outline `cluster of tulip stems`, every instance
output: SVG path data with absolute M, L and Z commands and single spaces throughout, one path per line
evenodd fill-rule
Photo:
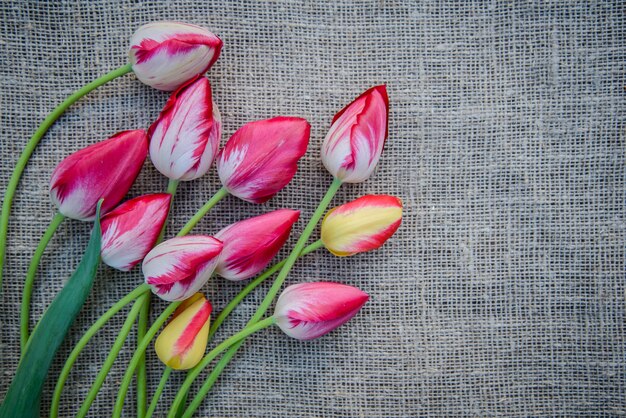
M 51 175 L 50 196 L 58 210 L 33 256 L 24 286 L 21 316 L 22 359 L 0 410 L 0 416 L 39 416 L 39 398 L 51 361 L 89 293 L 100 260 L 114 269 L 129 271 L 140 263 L 145 281 L 107 310 L 86 332 L 71 352 L 57 380 L 49 416 L 58 417 L 64 385 L 76 360 L 91 338 L 123 307 L 133 304 L 108 355 L 76 416 L 85 417 L 136 321 L 138 341 L 119 388 L 113 416 L 121 416 L 128 389 L 136 375 L 138 418 L 153 415 L 171 373 L 176 369 L 189 371 L 169 408 L 168 417 L 190 417 L 196 411 L 222 371 L 249 335 L 271 326 L 278 326 L 286 335 L 304 341 L 325 335 L 354 317 L 370 296 L 351 285 L 322 281 L 289 285 L 278 297 L 272 315 L 266 315 L 298 258 L 322 248 L 339 257 L 377 249 L 395 233 L 402 219 L 401 199 L 387 195 L 368 195 L 326 211 L 341 184 L 363 182 L 373 173 L 383 149 L 388 129 L 388 100 L 385 85 L 370 88 L 336 114 L 321 148 L 321 159 L 334 179 L 286 260 L 267 268 L 287 240 L 301 212 L 285 208 L 236 222 L 210 236 L 188 234 L 211 208 L 229 194 L 256 205 L 268 201 L 290 182 L 309 143 L 310 126 L 304 118 L 283 116 L 247 123 L 235 132 L 220 151 L 222 120 L 213 99 L 210 83 L 204 74 L 219 57 L 223 41 L 202 27 L 174 22 L 161 22 L 144 25 L 133 35 L 129 52 L 130 63 L 91 84 L 62 105 L 66 107 L 90 90 L 132 70 L 139 80 L 155 88 L 173 92 L 155 122 L 145 131 L 140 129 L 121 132 L 78 151 L 61 161 Z M 39 261 L 52 235 L 65 218 L 95 222 L 83 261 L 30 334 L 30 298 Z M 192 181 L 206 174 L 214 161 L 222 186 L 174 237 L 163 241 L 165 226 L 179 181 Z M 278 273 L 262 302 L 245 327 L 207 351 L 207 346 L 224 320 L 251 291 Z M 215 275 L 234 282 L 253 279 L 211 322 L 212 306 L 200 290 Z M 167 192 L 140 196 L 121 203 L 140 171 L 148 154 L 156 169 L 169 179 Z M 22 156 L 5 195 L 0 245 L 0 272 L 3 264 L 10 200 L 31 152 L 62 110 L 36 133 Z M 145 353 L 155 338 L 154 351 L 165 366 L 159 384 L 148 403 L 146 387 Z M 170 303 L 152 324 L 147 323 L 151 293 Z M 200 377 L 204 380 L 195 396 L 188 401 L 191 384 Z M 320 239 L 306 245 L 323 215 Z M 202 374 L 218 356 L 223 355 L 209 376 Z

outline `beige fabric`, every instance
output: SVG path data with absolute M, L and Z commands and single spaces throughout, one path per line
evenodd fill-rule
M 260 1 L 182 1 L 168 2 L 65 1 L 55 2 L 3 2 L 0 22 L 1 148 L 0 187 L 3 191 L 22 147 L 45 115 L 71 91 L 125 62 L 127 41 L 136 27 L 154 20 L 173 19 L 207 26 L 225 40 L 223 54 L 209 75 L 224 121 L 225 139 L 245 122 L 282 114 L 306 117 L 312 124 L 312 143 L 293 182 L 272 201 L 259 207 L 228 197 L 195 230 L 209 234 L 236 220 L 284 207 L 303 209 L 300 232 L 331 180 L 319 161 L 319 148 L 333 114 L 366 88 L 387 82 L 391 105 L 389 140 L 377 171 L 367 183 L 344 187 L 333 201 L 338 204 L 370 192 L 400 195 L 406 205 L 403 225 L 394 238 L 379 251 L 339 260 L 323 250 L 299 262 L 288 282 L 321 279 L 353 284 L 371 293 L 372 299 L 358 316 L 330 336 L 302 344 L 273 329 L 252 337 L 205 401 L 199 416 L 231 417 L 586 416 L 626 415 L 625 249 L 626 245 L 624 110 L 626 14 L 618 2 L 544 2 Z M 2 305 L 0 394 L 4 393 L 18 362 L 18 317 L 21 287 L 30 256 L 54 212 L 46 190 L 52 169 L 65 155 L 121 130 L 148 127 L 168 97 L 128 75 L 99 89 L 71 108 L 42 141 L 27 169 L 14 204 Z M 85 246 L 90 224 L 65 222 L 44 255 L 34 293 L 34 315 L 37 319 L 76 265 Z M 102 312 L 142 280 L 138 269 L 127 275 L 102 267 L 92 294 L 51 372 L 54 381 L 73 343 Z M 72 417 L 88 390 L 123 320 L 122 314 L 94 339 L 70 376 L 60 415 Z M 180 186 L 169 231 L 173 233 L 220 185 L 213 170 L 206 177 Z M 91 411 L 93 417 L 108 416 L 134 342 L 128 342 Z M 164 190 L 167 182 L 148 162 L 130 196 Z M 248 319 L 269 286 L 265 286 L 235 312 L 219 339 L 237 330 Z M 243 285 L 216 280 L 205 288 L 218 311 Z M 155 387 L 162 368 L 152 351 L 149 356 L 151 390 Z M 163 398 L 171 400 L 182 374 L 175 373 Z M 53 382 L 46 386 L 42 413 L 47 414 Z M 134 396 L 130 394 L 124 416 L 134 416 Z M 153 315 L 166 305 L 155 302 Z

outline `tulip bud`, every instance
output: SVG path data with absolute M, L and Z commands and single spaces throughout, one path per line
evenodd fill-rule
M 180 301 L 188 298 L 200 289 L 210 278 L 217 264 L 223 246 L 221 242 L 213 237 L 196 235 L 172 238 L 154 247 L 145 257 L 142 267 L 146 283 L 151 286 L 153 292 L 166 301 Z
M 101 250 L 102 261 L 106 264 L 121 271 L 129 271 L 144 258 L 147 253 L 152 249 L 167 218 L 171 200 L 171 194 L 162 193 L 141 196 L 125 202 L 106 215 L 101 220 L 102 235 Z
M 142 168 L 147 152 L 147 138 L 144 130 L 134 130 L 121 132 L 108 139 L 82 149 L 65 158 L 56 168 L 51 176 L 50 187 L 51 200 L 57 206 L 60 213 L 72 219 L 85 220 L 93 220 L 95 216 L 97 203 L 100 199 L 104 199 L 101 210 L 103 214 L 115 207 L 128 191 Z
M 281 294 L 276 304 L 274 315 L 277 325 L 289 336 L 301 340 L 310 340 L 328 333 L 351 319 L 370 298 L 366 293 L 354 287 L 337 283 L 323 282 L 314 282 L 312 283 L 303 283 L 289 286 Z
M 129 57 L 134 72 L 139 80 L 146 84 L 159 90 L 172 91 L 176 89 L 199 74 L 204 74 L 218 58 L 222 47 L 222 41 L 215 35 L 204 28 L 189 24 L 174 22 L 155 22 L 140 27 L 133 35 L 130 41 Z
M 222 183 L 229 193 L 251 203 L 264 203 L 289 183 L 295 174 L 298 161 L 306 151 L 310 134 L 310 126 L 305 119 L 294 117 L 277 117 L 270 119 L 248 123 L 235 132 L 218 155 L 216 162 L 217 170 Z
M 336 256 L 347 256 L 376 249 L 383 245 L 396 231 L 400 226 L 402 218 L 402 201 L 396 197 L 387 195 L 366 195 L 353 201 L 332 209 L 328 212 L 322 222 L 321 229 L 321 239 L 327 249 Z
M 221 134 L 221 122 L 219 113 L 212 101 L 211 88 L 208 80 L 203 76 L 182 86 L 172 94 L 158 118 L 147 132 L 150 140 L 149 151 L 151 160 L 160 173 L 173 180 L 193 180 L 205 174 L 210 167 L 218 150 Z
M 189 299 L 182 303 L 174 314 L 173 318 L 161 332 L 155 342 L 155 350 L 160 360 L 166 365 L 174 369 L 183 370 L 193 368 L 202 358 L 207 346 L 212 306 L 202 294 L 195 294 Z
M 294 210 L 282 209 L 234 223 L 221 230 L 214 236 L 224 244 L 216 270 L 217 274 L 229 280 L 238 281 L 252 277 L 264 269 L 280 249 L 288 238 L 293 225 L 298 220 L 300 212 Z
M 334 116 L 331 127 L 323 143 L 321 156 L 324 165 L 331 174 L 343 182 L 356 183 L 365 181 L 372 173 L 381 155 L 388 130 L 388 114 L 389 104 L 385 86 L 381 85 L 369 89 Z

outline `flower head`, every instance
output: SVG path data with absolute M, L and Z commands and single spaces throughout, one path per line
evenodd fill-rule
M 351 319 L 370 298 L 366 293 L 354 287 L 337 283 L 322 282 L 294 284 L 286 288 L 280 296 L 276 304 L 274 315 L 277 324 L 287 335 L 300 340 L 310 340 L 328 333 Z
M 381 155 L 388 131 L 388 116 L 389 104 L 385 86 L 381 85 L 369 89 L 338 113 L 334 117 L 331 127 L 323 143 L 321 156 L 325 166 L 332 175 L 343 182 L 356 183 L 365 181 L 372 173 Z
M 366 195 L 353 201 L 332 209 L 328 212 L 322 222 L 321 229 L 321 240 L 329 251 L 338 256 L 347 256 L 376 249 L 383 245 L 396 231 L 399 227 L 402 219 L 402 202 L 396 196 L 382 195 Z
M 223 242 L 224 246 L 216 269 L 216 273 L 229 280 L 239 281 L 252 277 L 264 269 L 284 244 L 288 237 L 294 223 L 298 220 L 300 212 L 294 210 L 282 209 L 231 224 L 217 233 L 215 237 Z
M 134 182 L 142 167 L 147 153 L 147 138 L 144 130 L 134 130 L 121 132 L 108 139 L 82 149 L 65 158 L 56 168 L 51 176 L 50 187 L 51 200 L 57 206 L 60 213 L 72 219 L 85 220 L 94 220 L 97 202 L 103 198 L 102 213 L 106 213 L 117 205 L 126 194 Z
M 204 28 L 189 24 L 165 21 L 147 24 L 139 28 L 132 36 L 130 42 L 129 57 L 134 72 L 140 81 L 159 90 L 172 91 L 197 75 L 205 73 L 218 58 L 222 47 L 222 41 L 215 35 Z
M 172 94 L 158 118 L 152 125 L 148 131 L 150 142 L 149 149 L 150 157 L 156 168 L 164 175 L 173 180 L 193 180 L 205 174 L 210 167 L 217 152 L 221 135 L 221 119 L 217 108 L 212 101 L 211 88 L 208 80 L 204 77 L 199 77 L 182 86 Z
M 305 154 L 310 134 L 310 126 L 305 119 L 294 117 L 276 117 L 271 119 L 248 123 L 235 132 L 218 155 L 216 161 L 217 170 L 221 181 L 230 194 L 252 203 L 264 203 L 272 197 L 291 181 L 297 169 L 298 160 Z
M 171 194 L 162 193 L 141 196 L 127 201 L 123 203 L 101 219 L 102 236 L 101 249 L 102 262 L 121 271 L 128 271 L 141 261 L 154 245 L 167 218 L 171 200 Z
M 153 292 L 163 299 L 169 301 L 178 301 L 186 299 L 199 290 L 210 278 L 217 264 L 223 245 L 215 237 L 196 235 L 194 236 L 175 237 L 158 245 L 148 253 L 144 259 L 142 268 L 146 283 L 151 286 Z
M 185 370 L 194 367 L 203 357 L 207 344 L 212 306 L 202 294 L 196 293 L 182 303 L 174 314 L 173 318 L 161 332 L 155 342 L 155 350 L 159 358 L 165 365 L 178 370 Z

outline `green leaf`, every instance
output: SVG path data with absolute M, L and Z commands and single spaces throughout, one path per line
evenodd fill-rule
M 55 354 L 84 303 L 92 287 L 100 260 L 101 241 L 100 214 L 101 201 L 98 205 L 94 225 L 86 251 L 77 269 L 61 291 L 57 295 L 50 305 L 33 331 L 17 369 L 16 374 L 0 407 L 0 418 L 19 418 L 39 417 L 41 391 L 50 366 Z

